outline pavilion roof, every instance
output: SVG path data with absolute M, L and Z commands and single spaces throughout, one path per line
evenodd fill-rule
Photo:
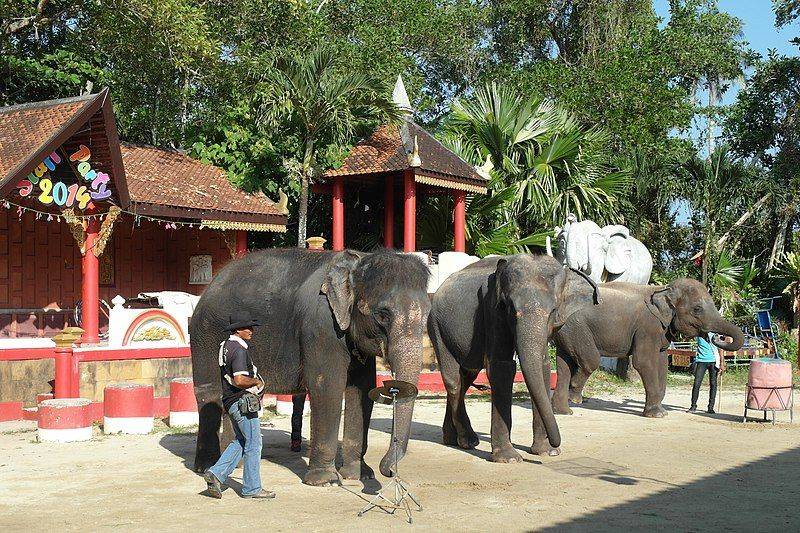
M 179 152 L 141 145 L 119 142 L 108 89 L 97 94 L 11 106 L 0 108 L 0 198 L 8 198 L 20 182 L 50 154 L 57 151 L 63 160 L 83 144 L 91 149 L 91 166 L 110 175 L 111 202 L 137 214 L 199 220 L 205 225 L 219 229 L 249 229 L 259 231 L 286 231 L 287 213 L 285 195 L 281 194 L 281 202 L 273 202 L 262 193 L 247 194 L 232 185 L 221 168 L 195 160 Z M 29 202 L 30 198 L 19 200 Z
M 327 170 L 322 177 L 327 180 L 337 176 L 365 176 L 398 173 L 413 169 L 417 182 L 444 188 L 486 193 L 488 181 L 478 173 L 476 169 L 445 147 L 429 133 L 411 120 L 406 120 L 400 125 L 382 125 L 371 135 L 354 146 L 340 168 Z M 418 165 L 412 165 L 411 159 L 415 151 L 415 141 L 419 158 Z
M 96 94 L 10 106 L 0 108 L 0 198 L 6 197 L 16 187 L 18 182 L 30 173 L 50 154 L 60 149 L 66 152 L 76 150 L 81 143 L 91 147 L 93 167 L 108 174 L 111 178 L 111 189 L 123 207 L 127 207 L 129 201 L 119 149 L 119 142 L 108 88 Z

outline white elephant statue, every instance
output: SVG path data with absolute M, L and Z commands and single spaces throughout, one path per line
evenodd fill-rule
M 638 240 L 631 236 L 628 228 L 621 225 L 610 225 L 600 228 L 595 222 L 588 220 L 577 222 L 575 216 L 570 213 L 564 227 L 556 227 L 555 234 L 558 244 L 558 249 L 555 256 L 564 264 L 583 272 L 596 282 L 622 281 L 643 284 L 649 283 L 653 263 L 651 255 L 645 246 Z M 548 253 L 552 254 L 548 247 Z

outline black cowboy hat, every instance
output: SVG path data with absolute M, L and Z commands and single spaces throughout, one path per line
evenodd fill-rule
M 240 329 L 252 328 L 261 325 L 260 321 L 253 319 L 248 311 L 239 311 L 229 316 L 229 325 L 226 330 L 233 332 Z

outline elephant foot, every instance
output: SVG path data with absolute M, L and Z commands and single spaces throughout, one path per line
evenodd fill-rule
M 561 404 L 554 404 L 553 406 L 553 410 L 555 414 L 566 415 L 572 415 L 573 413 L 572 409 L 567 405 Z
M 552 456 L 556 456 L 560 455 L 560 448 L 553 448 L 546 440 L 540 443 L 534 442 L 531 446 L 530 453 L 534 455 L 545 456 L 543 455 Z
M 668 413 L 660 404 L 655 406 L 647 407 L 644 409 L 643 414 L 644 417 L 653 418 L 664 418 Z
M 338 471 L 342 478 L 350 480 L 367 480 L 375 478 L 374 470 L 366 464 L 363 460 L 359 459 L 342 465 L 342 466 Z
M 463 436 L 458 436 L 457 441 L 458 446 L 463 449 L 473 449 L 477 447 L 479 443 L 479 439 L 477 435 L 474 431 L 470 431 Z
M 199 473 L 203 473 L 209 468 L 215 464 L 218 459 L 208 455 L 204 455 L 200 456 L 196 456 L 193 468 L 194 472 Z
M 339 476 L 336 470 L 332 465 L 328 467 L 318 468 L 313 468 L 308 470 L 303 480 L 303 483 L 313 486 L 328 486 L 339 483 Z
M 571 392 L 570 391 L 569 397 L 569 401 L 573 404 L 579 405 L 583 403 L 585 401 L 581 393 Z
M 443 434 L 442 441 L 444 445 L 451 446 L 458 446 L 458 438 L 454 428 L 452 427 L 448 428 L 443 426 Z
M 522 457 L 510 444 L 497 450 L 493 450 L 491 457 L 491 462 L 504 463 L 518 463 L 523 461 Z

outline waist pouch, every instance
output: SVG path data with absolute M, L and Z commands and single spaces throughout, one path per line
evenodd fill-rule
M 244 415 L 249 414 L 258 413 L 261 409 L 261 403 L 259 397 L 247 391 L 238 401 L 238 406 L 240 413 Z

